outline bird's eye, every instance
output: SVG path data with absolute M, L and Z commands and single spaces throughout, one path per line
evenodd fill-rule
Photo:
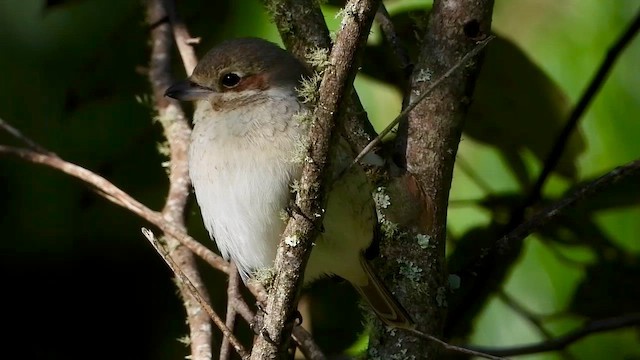
M 228 88 L 232 88 L 236 86 L 240 83 L 241 77 L 236 73 L 227 73 L 223 75 L 221 79 L 221 83 L 224 87 Z

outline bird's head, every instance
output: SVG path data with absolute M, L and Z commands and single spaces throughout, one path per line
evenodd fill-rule
M 303 65 L 289 53 L 271 42 L 256 38 L 243 38 L 226 41 L 220 44 L 209 51 L 200 61 L 188 79 L 177 83 L 167 89 L 164 95 L 180 100 L 191 101 L 206 100 L 216 107 L 234 106 L 273 91 L 284 93 L 290 93 L 299 83 L 306 71 Z

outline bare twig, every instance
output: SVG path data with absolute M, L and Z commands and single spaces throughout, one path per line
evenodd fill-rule
M 546 329 L 540 317 L 533 313 L 512 297 L 503 290 L 498 293 L 498 297 L 509 307 L 533 326 L 543 338 L 547 340 L 553 339 L 553 335 L 550 331 Z M 562 349 L 559 354 L 563 359 L 570 360 L 574 360 L 575 358 L 572 354 L 564 349 Z
M 91 187 L 96 193 L 115 204 L 128 210 L 157 227 L 166 234 L 175 238 L 215 269 L 228 273 L 228 262 L 204 246 L 188 235 L 180 228 L 165 220 L 161 213 L 151 210 L 114 185 L 106 179 L 82 167 L 64 160 L 56 156 L 44 154 L 30 150 L 0 145 L 0 154 L 12 155 L 30 162 L 50 167 L 83 181 Z
M 509 246 L 515 242 L 520 242 L 530 234 L 557 217 L 574 204 L 604 190 L 624 178 L 636 174 L 640 171 L 640 159 L 639 159 L 617 168 L 576 190 L 571 194 L 540 211 L 533 216 L 527 221 L 521 224 L 512 231 L 500 239 L 497 244 L 498 251 L 504 252 Z
M 427 334 L 415 329 L 402 329 L 416 336 L 427 340 L 432 341 L 437 343 L 447 350 L 488 359 L 497 360 L 503 360 L 506 358 L 498 356 L 495 356 L 486 352 L 475 350 L 468 348 L 449 344 L 442 340 L 434 336 Z
M 574 343 L 590 335 L 603 332 L 629 327 L 640 326 L 640 312 L 628 315 L 592 321 L 588 322 L 585 326 L 568 333 L 560 337 L 536 344 L 500 349 L 484 347 L 470 347 L 476 350 L 491 354 L 497 356 L 512 356 L 539 353 L 561 350 Z
M 197 64 L 197 59 L 192 45 L 197 44 L 200 39 L 191 37 L 185 24 L 183 23 L 175 9 L 175 0 L 162 0 L 171 24 L 172 29 L 176 44 L 181 57 L 187 75 L 190 75 Z
M 55 154 L 50 152 L 44 148 L 40 146 L 40 145 L 24 135 L 19 130 L 15 128 L 11 125 L 0 118 L 0 128 L 3 129 L 8 133 L 17 139 L 21 141 L 31 149 L 35 151 L 53 156 L 58 156 Z
M 353 164 L 357 163 L 377 145 L 378 145 L 385 136 L 403 119 L 421 102 L 437 88 L 444 81 L 448 78 L 460 67 L 476 56 L 495 36 L 491 35 L 481 41 L 470 51 L 466 54 L 448 70 L 436 80 L 430 83 L 429 87 L 425 90 L 414 100 L 398 115 L 393 119 L 389 125 L 378 134 L 358 155 L 354 160 Z
M 361 1 L 350 1 L 345 5 L 343 22 L 334 46 L 319 89 L 318 103 L 314 111 L 314 116 L 309 135 L 308 161 L 304 162 L 296 203 L 304 216 L 294 215 L 287 224 L 283 237 L 297 237 L 297 246 L 291 246 L 282 241 L 278 249 L 275 262 L 276 276 L 267 303 L 264 327 L 253 348 L 252 359 L 272 358 L 286 349 L 289 334 L 292 328 L 291 320 L 302 283 L 305 266 L 310 254 L 312 242 L 318 232 L 326 199 L 324 179 L 330 153 L 330 144 L 335 143 L 338 135 L 334 130 L 339 116 L 343 115 L 344 101 L 357 71 L 356 54 L 364 46 L 379 0 L 365 0 Z M 308 221 L 312 217 L 316 222 Z
M 410 75 L 413 68 L 413 65 L 406 49 L 401 45 L 396 32 L 395 27 L 387 10 L 385 5 L 381 2 L 376 14 L 375 19 L 379 25 L 396 58 L 396 59 L 402 70 L 404 75 L 408 78 Z
M 456 164 L 455 165 L 459 167 L 461 171 L 475 183 L 486 195 L 490 196 L 495 193 L 491 186 L 476 172 L 473 168 L 462 156 L 458 156 L 456 160 Z M 477 201 L 473 201 L 473 203 L 477 204 Z
M 149 69 L 149 77 L 155 101 L 155 108 L 159 122 L 163 128 L 169 149 L 169 190 L 162 213 L 163 218 L 177 227 L 182 231 L 186 232 L 184 217 L 191 186 L 188 170 L 187 153 L 191 128 L 179 103 L 164 97 L 164 92 L 171 82 L 171 52 L 173 41 L 171 28 L 168 23 L 162 23 L 152 28 L 150 35 L 151 39 L 151 55 Z M 211 347 L 212 333 L 209 317 L 201 309 L 198 301 L 194 301 L 190 290 L 178 282 L 181 295 L 186 312 L 190 333 L 191 357 L 195 360 L 206 360 L 212 358 L 212 351 Z M 176 260 L 180 266 L 180 270 L 188 276 L 191 282 L 203 295 L 205 301 L 209 302 L 205 286 L 199 273 L 193 253 L 173 238 L 168 238 L 171 259 Z M 148 24 L 154 24 L 159 19 L 166 18 L 168 12 L 170 18 L 175 17 L 175 12 L 167 10 L 163 5 L 163 0 L 147 0 Z
M 232 333 L 235 325 L 236 313 L 236 302 L 241 298 L 238 290 L 239 284 L 239 278 L 237 270 L 234 263 L 230 260 L 230 267 L 227 291 L 228 300 L 227 303 L 226 318 L 225 323 Z M 219 360 L 226 360 L 230 357 L 229 347 L 230 343 L 228 338 L 224 336 L 221 346 Z
M 524 203 L 524 207 L 528 207 L 538 201 L 541 195 L 542 190 L 546 181 L 559 162 L 568 142 L 569 138 L 576 128 L 580 119 L 596 95 L 606 79 L 609 72 L 622 52 L 640 30 L 640 11 L 636 17 L 626 30 L 609 50 L 605 58 L 599 67 L 597 72 L 571 113 L 567 122 L 556 139 L 552 148 L 544 162 L 544 166 Z
M 229 273 L 229 263 L 185 233 L 182 229 L 167 221 L 161 213 L 151 210 L 101 176 L 89 170 L 60 158 L 29 138 L 38 148 L 43 149 L 44 154 L 37 151 L 9 146 L 0 145 L 0 155 L 11 155 L 32 163 L 50 167 L 84 182 L 100 196 L 117 205 L 129 211 L 157 227 L 166 234 L 176 239 L 182 244 L 212 267 L 225 273 Z M 296 326 L 293 331 L 294 339 L 305 356 L 313 360 L 321 360 L 325 358 L 320 349 L 314 342 L 310 334 L 300 326 Z M 245 302 L 237 297 L 233 302 L 235 310 L 249 323 L 253 320 L 253 313 Z M 254 282 L 249 282 L 248 287 L 258 301 L 263 302 L 267 299 L 266 292 L 262 286 Z
M 208 302 L 181 269 L 181 267 L 172 259 L 164 245 L 161 244 L 155 237 L 152 231 L 142 227 L 142 234 L 147 238 L 154 248 L 161 256 L 166 263 L 171 269 L 180 281 L 190 292 L 193 297 L 200 305 L 219 328 L 234 347 L 238 354 L 244 359 L 248 359 L 249 355 L 242 345 L 211 307 Z

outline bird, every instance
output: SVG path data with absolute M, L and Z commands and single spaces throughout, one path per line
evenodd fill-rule
M 292 188 L 301 175 L 303 153 L 308 140 L 309 122 L 298 116 L 311 108 L 301 100 L 297 90 L 311 72 L 294 56 L 274 43 L 258 38 L 237 38 L 222 42 L 206 53 L 186 80 L 175 83 L 167 89 L 165 95 L 178 100 L 194 102 L 193 125 L 188 154 L 189 174 L 204 224 L 224 258 L 233 261 L 245 283 L 255 271 L 273 266 L 277 248 L 286 224 L 282 215 L 292 200 Z M 344 172 L 354 158 L 347 142 L 341 136 L 332 166 L 332 175 L 341 174 L 328 191 L 322 230 L 316 239 L 304 275 L 305 285 L 324 276 L 336 275 L 350 282 L 367 301 L 381 320 L 390 327 L 413 328 L 414 324 L 409 315 L 373 272 L 364 254 L 376 235 L 377 218 L 372 195 L 373 187 L 368 181 L 363 170 L 355 166 Z

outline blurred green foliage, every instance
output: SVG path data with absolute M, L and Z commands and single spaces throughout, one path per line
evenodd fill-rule
M 2 308 L 3 328 L 10 334 L 1 356 L 8 359 L 14 353 L 28 359 L 64 359 L 91 352 L 91 358 L 132 358 L 171 359 L 186 356 L 186 348 L 176 340 L 187 332 L 181 307 L 166 267 L 140 235 L 141 220 L 97 197 L 80 183 L 51 170 L 3 157 L 0 161 L 0 265 L 8 279 Z M 0 117 L 62 157 L 101 174 L 152 208 L 161 207 L 167 183 L 156 146 L 163 139 L 148 100 L 149 88 L 145 74 L 149 43 L 143 3 L 129 0 L 0 0 Z M 494 29 L 501 38 L 490 46 L 459 153 L 460 165 L 455 168 L 449 216 L 450 253 L 463 248 L 464 239 L 479 239 L 495 225 L 502 224 L 540 169 L 547 150 L 611 44 L 640 9 L 637 0 L 622 0 L 613 5 L 595 0 L 496 0 Z M 507 297 L 535 313 L 548 331 L 557 336 L 580 325 L 584 319 L 640 311 L 640 232 L 639 179 L 634 178 L 586 202 L 524 243 L 524 251 L 502 288 Z M 622 56 L 584 118 L 556 174 L 545 189 L 544 202 L 556 200 L 576 186 L 640 155 L 640 110 L 640 44 L 637 38 Z M 277 32 L 257 0 L 216 1 L 191 0 L 178 3 L 178 10 L 194 36 L 203 37 L 196 49 L 199 56 L 219 40 L 239 36 L 258 36 L 279 42 Z M 308 292 L 314 309 L 311 323 L 320 344 L 331 353 L 339 353 L 355 342 L 363 327 L 356 313 L 356 296 L 348 286 L 330 281 L 312 286 Z M 376 128 L 382 127 L 400 111 L 402 81 L 377 28 L 373 29 L 367 56 L 355 85 Z M 493 296 L 470 326 L 472 333 L 457 335 L 473 343 L 495 346 L 535 342 L 545 338 L 538 329 L 505 302 L 505 297 Z M 637 331 L 623 330 L 585 339 L 566 350 L 575 359 L 640 358 Z M 412 55 L 430 1 L 395 0 L 386 3 Z M 216 308 L 224 309 L 224 277 L 206 270 Z M 195 205 L 189 213 L 190 232 L 198 239 L 207 239 Z M 336 2 L 323 6 L 332 31 L 338 26 Z M 541 359 L 570 358 L 566 353 L 528 356 Z M 0 144 L 18 144 L 12 137 L 0 132 Z M 176 60 L 175 79 L 186 76 Z M 348 305 L 330 306 L 338 297 Z

